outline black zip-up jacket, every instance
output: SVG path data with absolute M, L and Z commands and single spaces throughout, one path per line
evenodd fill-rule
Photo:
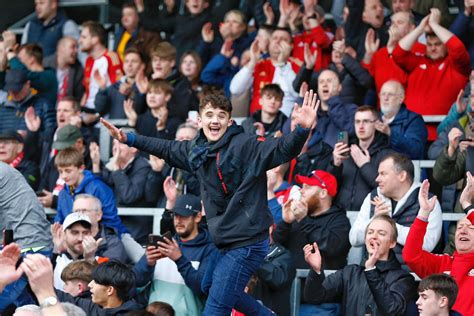
M 261 300 L 265 306 L 269 308 L 278 315 L 290 315 L 290 295 L 292 282 L 296 274 L 296 270 L 292 261 L 291 253 L 286 249 L 280 245 L 276 244 L 272 244 L 270 250 L 263 263 L 256 273 L 258 281 L 252 294 L 255 298 Z
M 195 140 L 179 142 L 141 136 L 131 133 L 127 134 L 127 144 L 162 158 L 172 166 L 194 172 L 201 185 L 201 198 L 204 204 L 209 231 L 215 244 L 219 248 L 233 249 L 250 245 L 265 240 L 268 236 L 268 229 L 273 221 L 272 216 L 269 210 L 266 196 L 267 186 L 266 171 L 290 160 L 300 152 L 309 134 L 309 130 L 298 127 L 289 135 L 279 138 L 270 138 L 263 141 L 258 140 L 256 136 L 245 134 L 240 126 L 232 125 L 227 130 L 221 139 L 214 143 L 208 143 L 202 130 Z
M 334 205 L 326 211 L 315 216 L 307 216 L 300 221 L 289 224 L 283 221 L 278 224 L 273 234 L 273 239 L 278 243 L 284 246 L 291 252 L 293 259 L 296 268 L 303 269 L 310 268 L 304 259 L 303 247 L 307 244 L 317 243 L 324 261 L 324 267 L 333 270 L 342 268 L 347 264 L 346 257 L 351 246 L 349 240 L 349 232 L 351 227 L 345 211 L 336 205 Z
M 350 156 L 338 167 L 331 163 L 327 171 L 336 177 L 338 184 L 338 193 L 336 197 L 336 203 L 342 206 L 349 211 L 359 211 L 362 204 L 365 198 L 372 190 L 378 186 L 375 180 L 378 175 L 378 167 L 381 160 L 392 151 L 389 146 L 389 138 L 384 134 L 376 132 L 374 139 L 368 149 L 370 157 L 370 161 L 359 168 Z M 358 139 L 354 137 L 349 140 L 349 145 L 354 144 L 358 144 Z
M 97 304 L 93 303 L 91 299 L 78 297 L 74 297 L 66 293 L 56 289 L 56 294 L 60 302 L 68 302 L 73 304 L 79 307 L 85 311 L 88 316 L 124 316 L 133 311 L 141 310 L 144 308 L 133 300 L 128 300 L 118 307 L 114 308 L 108 308 L 104 309 Z
M 306 281 L 304 292 L 304 298 L 314 304 L 319 304 L 333 302 L 340 302 L 342 305 L 342 315 L 355 315 L 357 316 L 369 314 L 373 316 L 382 315 L 403 315 L 409 302 L 416 297 L 416 293 L 417 286 L 412 275 L 402 269 L 393 252 L 391 250 L 387 261 L 377 261 L 375 269 L 365 271 L 365 267 L 360 265 L 349 265 L 325 278 L 323 271 L 319 274 L 311 270 Z

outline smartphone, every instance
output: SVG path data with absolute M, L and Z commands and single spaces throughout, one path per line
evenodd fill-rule
M 47 196 L 45 195 L 47 194 L 42 191 L 37 191 L 35 192 L 37 197 L 42 197 Z
M 341 131 L 338 133 L 337 142 L 337 143 L 341 142 L 342 143 L 348 145 L 349 141 L 348 131 Z M 345 156 L 349 156 L 349 152 L 348 152 L 343 155 Z
M 171 240 L 172 237 L 170 232 L 169 231 L 162 235 L 158 235 L 150 234 L 148 236 L 148 246 L 157 246 L 157 243 L 160 242 L 165 242 L 164 237 L 165 237 L 169 240 Z
M 11 243 L 13 243 L 13 230 L 9 229 L 4 229 L 3 232 L 3 246 L 5 246 Z

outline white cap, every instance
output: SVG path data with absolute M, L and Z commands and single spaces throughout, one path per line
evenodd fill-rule
M 68 228 L 74 224 L 78 222 L 85 222 L 89 224 L 90 227 L 92 224 L 90 219 L 87 215 L 80 213 L 75 212 L 66 216 L 66 217 L 63 223 L 63 231 L 64 231 Z

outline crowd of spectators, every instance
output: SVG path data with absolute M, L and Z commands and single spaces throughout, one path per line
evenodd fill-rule
M 418 0 L 198 0 L 122 1 L 121 19 L 111 31 L 95 20 L 78 24 L 61 11 L 59 0 L 35 0 L 35 12 L 20 37 L 5 29 L 0 38 L 0 227 L 4 230 L 0 266 L 0 314 L 13 315 L 216 315 L 218 303 L 228 304 L 228 315 L 290 315 L 290 290 L 298 268 L 310 270 L 301 287 L 300 315 L 474 315 L 474 306 L 474 68 L 474 0 L 440 1 Z M 238 272 L 249 276 L 242 292 L 216 293 L 217 281 L 229 271 L 218 265 L 233 251 L 248 246 L 243 230 L 254 234 L 253 243 L 269 238 L 268 252 L 258 254 L 264 262 Z M 118 208 L 163 208 L 159 236 L 153 235 L 153 219 L 141 214 L 118 215 Z M 121 121 L 120 132 L 105 122 L 114 138 L 110 145 L 99 142 L 101 119 Z M 413 160 L 434 160 L 434 168 L 416 175 Z M 465 213 L 457 223 L 443 222 L 443 213 Z M 208 109 L 221 109 L 215 118 L 204 111 Z M 45 208 L 53 209 L 54 218 L 46 216 Z M 314 114 L 306 108 L 317 101 Z M 347 211 L 357 212 L 350 222 Z M 325 276 L 324 270 L 336 271 Z

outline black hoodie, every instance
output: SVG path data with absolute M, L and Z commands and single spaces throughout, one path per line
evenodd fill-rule
M 377 261 L 376 268 L 366 271 L 365 267 L 361 265 L 349 265 L 325 278 L 323 270 L 320 275 L 311 270 L 306 281 L 304 292 L 304 298 L 314 304 L 341 302 L 342 306 L 341 315 L 364 315 L 369 314 L 373 316 L 382 315 L 403 315 L 409 302 L 417 296 L 417 286 L 413 276 L 402 269 L 393 252 L 391 250 L 387 261 Z

